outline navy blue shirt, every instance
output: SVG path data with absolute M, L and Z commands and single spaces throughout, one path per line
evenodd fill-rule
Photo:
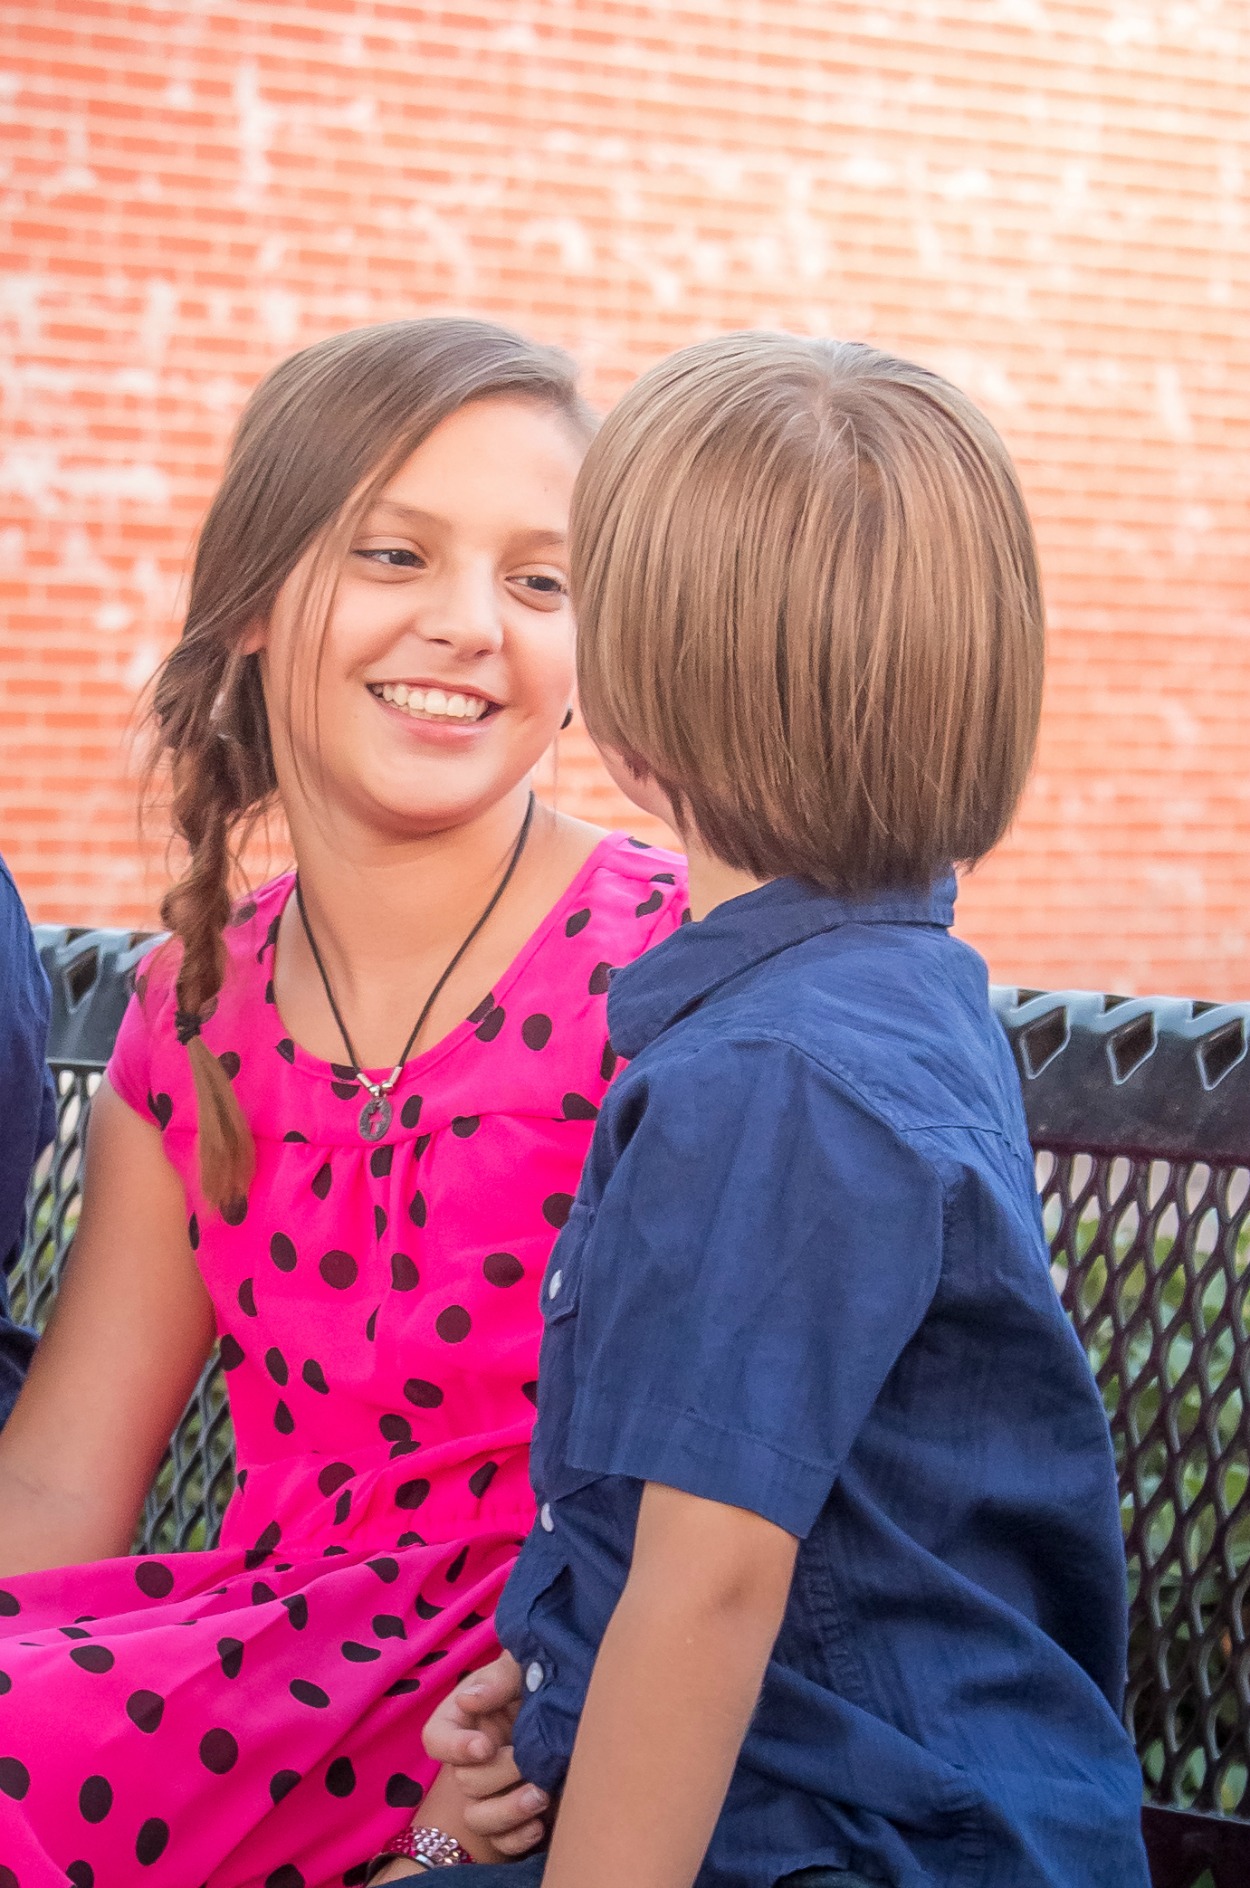
M 523 1665 L 527 1694 L 514 1734 L 522 1773 L 550 1789 L 564 1776 L 597 1648 L 627 1577 L 642 1487 L 649 1480 L 759 1513 L 801 1542 L 785 1616 L 699 1888 L 760 1888 L 803 1866 L 849 1867 L 902 1888 L 1146 1888 L 1137 1761 L 1119 1718 L 1126 1658 L 1126 1583 L 1112 1447 L 1097 1388 L 1052 1286 L 1018 1081 L 978 956 L 949 935 L 954 883 L 853 904 L 782 879 L 720 907 L 615 975 L 608 1004 L 612 1044 L 629 1063 L 605 1098 L 579 1196 L 548 1266 L 533 1478 L 541 1514 L 498 1608 L 499 1636 Z
M 5 863 L 0 859 L 0 1268 L 0 1424 L 6 1419 L 22 1383 L 34 1342 L 33 1335 L 9 1321 L 5 1275 L 19 1253 L 24 1235 L 26 1193 L 35 1159 L 53 1138 L 56 1123 L 54 1090 L 46 1062 L 50 995 L 21 898 Z

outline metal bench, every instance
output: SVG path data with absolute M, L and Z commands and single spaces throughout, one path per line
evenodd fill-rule
M 1128 1557 L 1131 1629 L 1126 1720 L 1144 1770 L 1143 1824 L 1156 1888 L 1248 1888 L 1250 1803 L 1250 1007 L 998 989 L 993 999 L 1020 1068 L 1056 1281 L 1097 1376 L 1115 1437 Z M 40 1327 L 51 1305 L 77 1217 L 82 1143 L 89 1103 L 118 1027 L 136 966 L 153 941 L 136 933 L 41 928 L 37 936 L 54 992 L 52 1056 L 60 1093 L 57 1142 L 34 1178 L 27 1245 L 12 1285 L 16 1315 Z M 137 1550 L 163 1552 L 214 1544 L 233 1481 L 233 1442 L 221 1374 L 215 1360 L 204 1369 L 147 1501 Z

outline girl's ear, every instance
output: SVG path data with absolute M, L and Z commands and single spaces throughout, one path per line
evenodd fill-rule
M 257 616 L 248 626 L 238 647 L 244 656 L 258 653 L 266 648 L 268 637 L 268 622 Z

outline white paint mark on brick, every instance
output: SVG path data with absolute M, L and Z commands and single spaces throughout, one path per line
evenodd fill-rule
M 301 304 L 298 297 L 289 291 L 275 287 L 263 291 L 259 298 L 259 311 L 261 322 L 267 335 L 277 348 L 288 349 L 294 344 L 300 329 Z
M 278 119 L 278 112 L 263 99 L 255 66 L 251 61 L 242 66 L 235 83 L 234 99 L 238 122 L 238 140 L 240 164 L 240 177 L 236 195 L 238 201 L 248 204 L 255 195 L 266 191 L 270 180 L 269 151 Z
M 872 152 L 864 151 L 854 153 L 839 166 L 839 176 L 842 181 L 857 188 L 875 190 L 888 188 L 893 184 L 896 174 L 895 167 Z
M 989 197 L 992 189 L 991 179 L 987 171 L 979 167 L 969 166 L 960 168 L 947 174 L 939 183 L 940 193 L 952 202 L 963 202 Z
M 578 219 L 570 217 L 534 219 L 522 225 L 519 234 L 521 246 L 529 251 L 556 249 L 563 269 L 574 275 L 587 275 L 593 267 L 595 259 L 594 247 L 583 223 Z
M 1177 443 L 1189 443 L 1193 437 L 1193 426 L 1178 367 L 1174 362 L 1159 361 L 1155 368 L 1155 395 L 1157 412 L 1165 433 Z
M 121 603 L 108 603 L 101 606 L 95 613 L 95 628 L 108 635 L 116 634 L 130 627 L 134 620 L 133 612 Z

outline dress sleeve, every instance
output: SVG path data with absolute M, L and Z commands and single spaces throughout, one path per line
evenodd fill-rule
M 124 1014 L 105 1073 L 110 1086 L 137 1113 L 147 1120 L 155 1119 L 151 1105 L 153 1042 L 151 1030 L 150 998 L 136 992 L 131 997 Z
M 799 1538 L 809 1533 L 887 1377 L 917 1329 L 937 1286 L 942 1254 L 942 1183 L 927 1162 L 834 1076 L 790 1044 L 768 1039 L 703 1048 L 676 1068 L 660 1066 L 603 1194 L 585 1245 L 578 1290 L 575 1397 L 567 1451 L 573 1468 L 658 1482 L 759 1514 Z

